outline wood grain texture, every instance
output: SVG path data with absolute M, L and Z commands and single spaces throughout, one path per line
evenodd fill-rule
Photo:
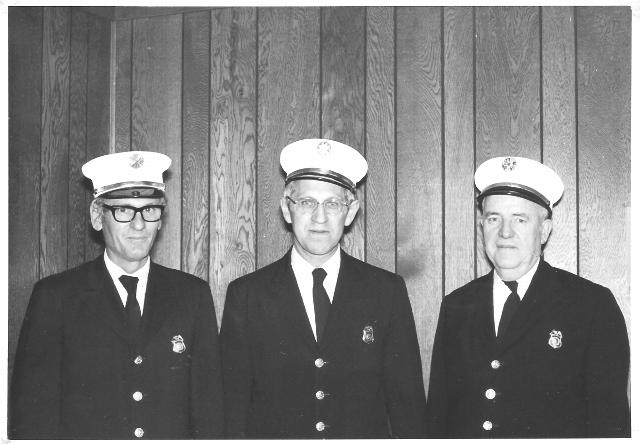
M 543 7 L 541 19 L 542 23 L 542 139 L 542 161 L 559 174 L 565 186 L 563 197 L 553 211 L 553 231 L 544 251 L 545 260 L 556 266 L 577 273 L 577 233 L 576 180 L 577 170 L 575 94 L 575 61 L 574 20 L 572 7 Z
M 15 350 L 22 321 L 34 283 L 39 279 L 39 240 L 41 116 L 43 41 L 42 29 L 43 7 L 9 7 L 8 12 L 8 104 L 9 110 L 8 183 L 9 187 L 8 198 L 10 213 L 8 220 L 8 360 L 8 376 L 11 377 Z
M 87 160 L 106 154 L 110 151 L 110 76 L 109 72 L 111 64 L 110 58 L 111 38 L 111 30 L 109 21 L 99 17 L 90 17 L 89 22 L 87 81 L 87 133 L 86 156 Z M 95 232 L 90 225 L 90 221 L 87 218 L 85 253 L 85 260 L 91 260 L 103 253 L 104 249 L 101 233 Z M 85 212 L 89 212 L 89 205 L 92 199 L 92 188 L 91 181 L 85 180 L 87 191 Z
M 365 48 L 365 26 L 366 22 L 365 7 L 330 7 L 322 9 L 321 47 L 322 109 L 321 133 L 323 137 L 344 143 L 364 154 L 364 144 L 365 62 L 364 54 Z M 365 255 L 364 247 L 366 207 L 366 181 L 362 181 L 357 188 L 357 196 L 360 201 L 359 213 L 351 226 L 346 228 L 342 241 L 342 247 L 351 255 L 364 261 Z
M 67 225 L 69 170 L 69 87 L 70 73 L 69 69 L 70 59 L 70 8 L 45 7 L 44 11 L 43 24 L 43 61 L 41 158 L 40 163 L 41 172 L 40 223 L 40 276 L 44 277 L 65 270 L 67 266 Z
M 181 164 L 181 128 L 182 116 L 181 111 L 182 43 L 182 14 L 135 20 L 133 24 L 132 75 L 132 134 L 131 149 L 136 150 L 148 150 L 164 153 L 172 159 L 172 164 L 164 176 L 166 187 L 167 206 L 160 232 L 151 254 L 153 260 L 170 268 L 181 269 L 181 185 L 182 181 Z
M 67 267 L 74 267 L 85 262 L 85 243 L 88 230 L 92 229 L 89 222 L 87 200 L 87 190 L 81 168 L 86 161 L 87 127 L 87 83 L 88 43 L 89 20 L 87 14 L 75 9 L 71 9 L 71 29 L 69 113 L 69 183 L 68 188 Z
M 488 159 L 496 156 L 509 155 L 526 157 L 541 161 L 540 138 L 540 74 L 539 11 L 538 7 L 484 7 L 476 9 L 476 153 L 476 167 Z M 481 231 L 478 227 L 477 242 L 477 258 L 476 271 L 478 276 L 487 273 L 491 267 L 484 253 Z
M 182 267 L 184 271 L 194 274 L 203 279 L 208 279 L 209 273 L 209 123 L 210 69 L 209 65 L 210 43 L 210 12 L 205 12 L 184 14 L 182 85 L 182 160 Z
M 319 35 L 320 11 L 316 8 L 259 8 L 258 13 L 258 137 L 257 164 L 257 266 L 261 267 L 281 257 L 291 245 L 291 238 L 281 214 L 279 203 L 284 185 L 284 173 L 280 167 L 279 158 L 281 149 L 289 143 L 302 138 L 318 137 L 320 133 L 320 103 L 319 94 L 320 72 Z
M 253 8 L 229 8 L 211 12 L 212 31 L 211 40 L 211 104 L 210 108 L 211 122 L 210 142 L 211 148 L 211 188 L 210 209 L 211 253 L 209 275 L 219 324 L 221 320 L 227 287 L 230 281 L 255 270 L 256 266 L 256 93 L 256 30 L 257 10 Z
M 120 21 L 112 24 L 115 34 L 113 40 L 111 72 L 113 78 L 110 109 L 112 113 L 111 126 L 111 151 L 116 152 L 129 151 L 131 147 L 131 108 L 132 38 L 132 21 Z
M 579 252 L 578 270 L 580 275 L 610 288 L 618 300 L 629 327 L 630 315 L 629 259 L 630 255 L 630 125 L 631 42 L 630 38 L 631 10 L 627 7 L 576 7 L 577 38 L 578 130 L 578 158 L 579 180 L 578 184 Z
M 423 378 L 427 389 L 430 368 L 430 359 L 442 292 L 442 197 L 442 187 L 441 42 L 441 7 L 407 8 L 403 7 L 397 9 L 397 165 L 397 208 L 398 252 L 397 271 L 405 278 L 413 310 L 423 362 Z
M 475 221 L 474 150 L 473 81 L 474 72 L 473 59 L 473 9 L 468 7 L 445 7 L 443 13 L 443 45 L 444 133 L 444 293 L 447 294 L 468 282 L 474 278 Z
M 366 156 L 368 164 L 368 172 L 365 181 L 366 185 L 365 210 L 359 217 L 366 225 L 365 250 L 367 262 L 391 271 L 396 270 L 396 204 L 395 187 L 396 179 L 395 156 L 395 84 L 394 69 L 395 51 L 394 44 L 395 34 L 394 9 L 387 7 L 367 7 L 366 52 L 366 135 Z

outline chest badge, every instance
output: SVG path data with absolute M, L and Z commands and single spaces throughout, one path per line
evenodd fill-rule
M 367 344 L 370 344 L 374 342 L 374 330 L 372 326 L 365 326 L 363 330 L 362 341 Z
M 172 351 L 175 353 L 181 354 L 182 353 L 186 350 L 186 346 L 183 339 L 181 335 L 175 335 L 171 340 L 171 342 L 173 346 Z
M 553 330 L 549 333 L 550 335 L 548 342 L 549 346 L 553 348 L 554 349 L 558 349 L 563 346 L 562 345 L 562 338 L 563 336 L 561 331 L 557 330 Z

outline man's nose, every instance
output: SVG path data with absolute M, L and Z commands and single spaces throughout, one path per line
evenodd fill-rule
M 502 222 L 499 232 L 500 236 L 506 238 L 510 237 L 513 235 L 513 231 L 510 223 L 508 222 Z
M 137 230 L 141 230 L 145 228 L 145 223 L 146 223 L 142 217 L 142 213 L 138 212 L 134 215 L 134 217 L 130 223 L 130 224 L 132 228 Z
M 312 214 L 312 220 L 315 222 L 324 223 L 327 219 L 327 215 L 323 203 L 319 203 L 318 205 Z

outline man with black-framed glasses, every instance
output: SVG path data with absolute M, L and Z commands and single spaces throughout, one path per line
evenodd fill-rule
M 11 390 L 9 434 L 11 438 L 50 439 L 120 439 L 153 438 L 157 439 L 218 438 L 223 434 L 221 373 L 215 313 L 209 285 L 197 277 L 152 263 L 149 253 L 161 228 L 165 203 L 163 173 L 172 162 L 167 156 L 155 152 L 132 151 L 101 156 L 86 163 L 81 170 L 93 182 L 94 198 L 90 206 L 91 225 L 103 234 L 105 248 L 103 255 L 74 269 L 43 279 L 35 285 L 20 335 Z
M 366 175 L 367 163 L 363 156 L 347 145 L 326 139 L 303 139 L 282 149 L 280 160 L 286 175 L 284 194 L 280 201 L 282 215 L 293 231 L 293 247 L 278 261 L 233 282 L 228 287 L 221 330 L 221 343 L 225 400 L 225 435 L 231 438 L 359 438 L 420 437 L 426 433 L 426 405 L 417 335 L 406 287 L 401 276 L 354 259 L 339 247 L 345 227 L 352 223 L 359 209 L 355 185 Z

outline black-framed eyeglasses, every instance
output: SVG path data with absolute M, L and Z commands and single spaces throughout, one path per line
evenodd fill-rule
M 130 222 L 135 218 L 136 213 L 140 213 L 143 220 L 147 222 L 154 222 L 159 221 L 163 213 L 165 206 L 163 205 L 149 205 L 141 207 L 136 207 L 125 205 L 112 206 L 103 203 L 103 207 L 111 211 L 113 217 L 117 222 L 126 223 Z
M 295 205 L 302 213 L 309 214 L 313 213 L 317 209 L 320 204 L 316 199 L 309 197 L 304 197 L 296 200 L 288 196 L 285 197 Z M 328 199 L 321 203 L 326 213 L 330 215 L 337 215 L 341 213 L 344 207 L 348 208 L 351 204 L 335 199 Z

